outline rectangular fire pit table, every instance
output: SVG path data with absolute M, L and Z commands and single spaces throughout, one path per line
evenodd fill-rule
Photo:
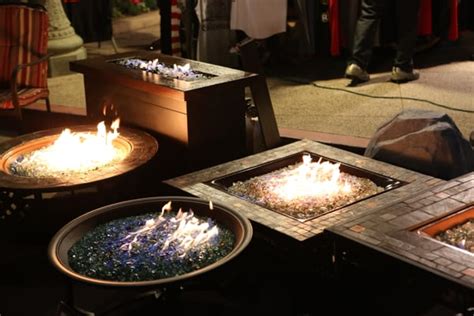
M 374 160 L 326 145 L 308 140 L 302 140 L 257 154 L 189 174 L 165 181 L 169 185 L 199 197 L 221 203 L 239 211 L 254 222 L 299 241 L 304 241 L 321 234 L 324 229 L 352 217 L 359 217 L 377 210 L 398 200 L 405 198 L 442 181 L 431 177 L 398 167 Z M 227 175 L 296 154 L 302 152 L 309 152 L 382 176 L 387 176 L 401 181 L 406 184 L 359 201 L 325 214 L 308 220 L 302 221 L 289 217 L 235 196 L 213 186 L 209 185 L 209 181 L 223 177 Z
M 327 232 L 335 238 L 336 260 L 340 265 L 342 274 L 349 266 L 356 265 L 365 269 L 384 282 L 390 282 L 388 278 L 396 271 L 396 277 L 407 281 L 405 290 L 421 287 L 422 291 L 409 292 L 421 299 L 426 292 L 434 291 L 436 295 L 448 298 L 451 305 L 458 306 L 457 312 L 465 312 L 467 308 L 474 306 L 474 253 L 435 239 L 433 232 L 443 230 L 474 219 L 472 208 L 474 208 L 474 173 L 471 173 L 430 188 L 413 196 L 386 206 L 378 212 L 366 214 L 328 228 Z
M 309 140 L 300 140 L 277 148 L 165 181 L 169 185 L 187 193 L 225 205 L 239 212 L 251 220 L 254 228 L 254 234 L 248 254 L 248 268 L 264 278 L 281 280 L 294 301 L 295 306 L 311 311 L 320 304 L 314 304 L 315 298 L 327 299 L 335 297 L 341 298 L 341 289 L 334 278 L 333 249 L 332 240 L 323 232 L 326 228 L 348 219 L 374 212 L 393 202 L 415 194 L 423 189 L 444 181 L 411 171 Z M 318 160 L 317 156 L 341 162 L 341 171 L 349 173 L 355 172 L 360 177 L 371 177 L 377 185 L 390 187 L 383 182 L 396 184 L 399 180 L 400 185 L 318 216 L 305 219 L 294 218 L 259 205 L 231 194 L 221 187 L 232 181 L 256 172 L 275 167 L 280 168 L 286 163 L 293 164 L 289 158 L 297 156 L 304 152 L 314 155 L 314 161 Z
M 153 52 L 128 52 L 105 57 L 100 57 L 72 62 L 70 68 L 84 75 L 88 117 L 101 121 L 104 102 L 111 102 L 118 111 L 118 115 L 126 123 L 153 131 L 177 144 L 184 146 L 189 163 L 202 167 L 242 157 L 246 154 L 245 125 L 245 89 L 259 76 L 252 73 L 161 54 Z M 190 64 L 192 70 L 206 77 L 190 81 L 166 78 L 162 75 L 138 69 L 130 69 L 115 62 L 135 58 L 150 61 L 156 59 L 167 66 Z M 266 117 L 261 120 L 271 123 L 274 117 Z M 273 110 L 264 109 L 263 113 L 273 113 Z

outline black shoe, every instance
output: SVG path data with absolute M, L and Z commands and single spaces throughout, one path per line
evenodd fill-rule
M 359 65 L 355 64 L 351 64 L 349 65 L 348 65 L 345 71 L 345 77 L 354 80 L 354 81 L 363 82 L 369 81 L 370 77 L 366 70 L 362 69 Z
M 397 83 L 402 83 L 419 79 L 419 75 L 420 76 L 418 72 L 413 70 L 411 71 L 405 71 L 403 70 L 399 67 L 392 67 L 391 81 Z

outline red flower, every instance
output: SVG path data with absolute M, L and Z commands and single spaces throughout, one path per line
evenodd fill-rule
M 142 0 L 130 0 L 132 4 L 136 5 L 142 2 Z

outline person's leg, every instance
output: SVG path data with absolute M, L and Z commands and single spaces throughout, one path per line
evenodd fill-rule
M 396 0 L 397 30 L 397 50 L 394 62 L 394 67 L 399 67 L 404 71 L 411 72 L 413 69 L 413 60 L 412 60 L 416 43 L 418 20 L 419 0 Z
M 352 55 L 348 64 L 355 63 L 365 70 L 369 63 L 372 54 L 372 50 L 375 39 L 378 24 L 384 10 L 386 0 L 361 0 L 361 13 L 357 22 L 355 31 L 352 51 Z
M 413 57 L 416 44 L 418 20 L 419 0 L 400 0 L 396 2 L 397 28 L 397 50 L 393 68 L 392 67 L 391 81 L 398 83 L 400 83 L 419 79 L 419 73 L 413 70 Z
M 160 40 L 161 44 L 161 53 L 166 54 L 172 54 L 171 41 L 171 0 L 159 0 L 158 5 L 159 3 L 160 17 L 160 32 L 161 36 Z
M 159 9 L 160 19 L 160 38 L 154 41 L 148 45 L 148 50 L 156 50 L 161 49 L 161 53 L 166 54 L 172 54 L 171 43 L 171 0 L 157 0 L 157 4 Z

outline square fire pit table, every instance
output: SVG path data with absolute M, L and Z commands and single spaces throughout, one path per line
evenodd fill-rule
M 321 234 L 326 228 L 353 217 L 360 217 L 381 209 L 385 206 L 421 191 L 443 181 L 431 177 L 355 154 L 319 143 L 308 140 L 301 140 L 284 146 L 206 169 L 165 181 L 169 185 L 196 196 L 218 202 L 237 210 L 254 222 L 299 241 L 305 241 Z M 268 172 L 275 168 L 281 168 L 293 163 L 293 157 L 306 152 L 315 157 L 313 158 L 341 162 L 341 171 L 361 177 L 368 178 L 383 188 L 382 192 L 357 200 L 329 211 L 307 218 L 301 219 L 286 215 L 232 194 L 226 190 L 232 183 L 247 177 Z
M 155 132 L 176 144 L 183 146 L 189 163 L 196 167 L 203 167 L 242 157 L 246 154 L 245 125 L 245 113 L 246 109 L 245 90 L 259 75 L 224 67 L 151 52 L 129 52 L 108 56 L 71 62 L 71 70 L 82 73 L 84 77 L 88 117 L 99 121 L 103 116 L 103 102 L 112 103 L 123 122 Z M 156 59 L 170 69 L 176 64 L 182 66 L 188 64 L 199 77 L 191 80 L 183 79 L 174 79 L 163 74 L 119 64 L 133 59 L 152 61 Z
M 328 228 L 328 232 L 336 237 L 336 246 L 341 257 L 343 252 L 346 261 L 351 256 L 361 258 L 354 245 L 359 245 L 361 249 L 366 248 L 376 253 L 382 253 L 403 264 L 407 264 L 427 273 L 435 276 L 456 287 L 467 290 L 468 297 L 474 305 L 474 252 L 456 247 L 456 243 L 460 243 L 464 248 L 469 246 L 465 243 L 467 234 L 472 236 L 466 240 L 472 240 L 474 231 L 466 232 L 467 228 L 464 228 L 464 236 L 452 245 L 437 239 L 438 234 L 474 220 L 474 173 L 470 173 L 460 177 L 427 189 L 402 201 L 394 202 L 378 212 L 356 217 L 350 220 Z M 372 262 L 368 257 L 366 262 Z

